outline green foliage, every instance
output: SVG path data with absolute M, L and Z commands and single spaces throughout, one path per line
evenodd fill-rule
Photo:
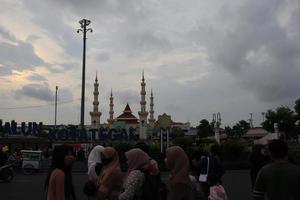
M 178 137 L 173 140 L 173 145 L 179 146 L 183 148 L 185 151 L 191 146 L 192 146 L 193 142 L 194 141 L 190 138 L 182 137 Z
M 224 129 L 224 132 L 229 136 L 234 136 L 234 132 L 232 128 L 230 126 L 226 126 Z
M 300 98 L 295 101 L 295 106 L 294 107 L 295 111 L 297 114 L 297 118 L 299 121 L 300 117 L 299 118 L 300 114 Z
M 153 158 L 158 157 L 159 157 L 160 153 L 161 153 L 160 150 L 160 144 L 153 144 L 149 145 L 149 156 Z
M 133 144 L 126 142 L 117 142 L 113 144 L 113 146 L 117 151 L 119 156 L 120 164 L 122 169 L 125 170 L 126 162 L 125 152 L 126 152 L 133 148 L 134 146 Z
M 213 128 L 209 122 L 208 120 L 204 119 L 203 119 L 200 121 L 200 125 L 196 128 L 198 128 L 198 135 L 201 139 L 202 138 L 214 135 Z
M 246 142 L 245 142 L 241 140 L 228 140 L 220 144 L 221 149 L 222 157 L 225 160 L 235 161 L 240 159 L 245 150 L 246 145 L 247 146 Z
M 268 110 L 266 114 L 266 119 L 262 124 L 265 129 L 271 132 L 274 132 L 274 123 L 277 123 L 280 132 L 284 132 L 286 134 L 287 138 L 293 138 L 297 136 L 297 133 L 295 123 L 297 118 L 296 117 L 295 113 L 290 108 L 283 106 L 279 106 L 281 107 L 276 108 L 276 110 Z
M 189 158 L 190 158 L 195 154 L 196 150 L 196 149 L 193 145 L 194 140 L 192 138 L 188 137 L 178 137 L 173 140 L 173 145 L 179 146 L 185 151 Z
M 43 138 L 48 138 L 48 133 L 45 131 L 41 131 L 43 132 L 39 134 L 38 137 Z
M 246 133 L 249 128 L 250 130 L 250 123 L 246 122 L 248 121 L 242 120 L 240 121 L 235 125 L 233 126 L 232 131 L 233 135 L 238 138 L 239 138 Z
M 181 129 L 177 127 L 175 127 L 171 129 L 170 136 L 171 137 L 173 138 L 184 137 L 184 131 Z

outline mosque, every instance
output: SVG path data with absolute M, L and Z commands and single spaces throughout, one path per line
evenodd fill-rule
M 154 118 L 154 104 L 153 100 L 154 100 L 152 91 L 151 89 L 150 104 L 150 108 L 149 113 L 146 109 L 146 93 L 145 89 L 146 85 L 144 75 L 144 71 L 142 75 L 141 90 L 140 110 L 138 113 L 138 118 L 133 114 L 130 107 L 128 102 L 122 114 L 121 113 L 118 117 L 114 117 L 114 100 L 112 90 L 110 95 L 109 112 L 109 117 L 107 120 L 107 124 L 105 123 L 101 124 L 100 119 L 102 113 L 99 110 L 99 99 L 98 101 L 99 93 L 99 89 L 98 91 L 99 85 L 97 75 L 96 76 L 94 85 L 94 89 L 93 96 L 94 94 L 93 106 L 93 110 L 90 114 L 91 118 L 91 127 L 95 129 L 102 127 L 107 127 L 111 128 L 119 124 L 123 126 L 127 131 L 132 128 L 136 129 L 139 134 L 139 138 L 143 140 L 147 139 L 147 129 L 154 126 L 156 120 Z M 150 115 L 148 120 L 148 114 Z

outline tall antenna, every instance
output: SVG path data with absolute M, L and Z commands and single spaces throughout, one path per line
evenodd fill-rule
M 265 112 L 260 113 L 262 114 L 262 124 L 265 120 Z
M 253 113 L 249 113 L 250 115 L 250 120 L 249 118 L 250 126 L 252 129 L 253 127 Z

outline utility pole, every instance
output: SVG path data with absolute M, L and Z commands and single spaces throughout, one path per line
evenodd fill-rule
M 218 112 L 216 115 L 216 127 L 215 138 L 217 143 L 220 144 L 220 133 L 219 129 L 220 131 L 221 119 L 221 114 Z
M 220 131 L 219 131 L 221 123 L 221 115 L 218 111 L 218 113 L 213 113 L 213 121 L 212 121 L 215 137 L 216 142 L 219 144 L 220 144 Z
M 265 112 L 260 113 L 262 114 L 262 124 L 265 120 Z
M 83 19 L 79 21 L 80 26 L 81 24 L 81 29 L 79 29 L 78 28 L 77 33 L 82 32 L 83 34 L 83 57 L 82 68 L 83 66 L 82 73 L 82 81 L 81 106 L 81 114 L 80 125 L 83 130 L 84 128 L 84 112 L 85 94 L 85 69 L 86 45 L 86 34 L 88 31 L 92 32 L 92 29 L 90 28 L 86 28 L 91 22 L 92 21 L 85 19 Z
M 57 96 L 58 86 L 56 86 L 55 97 L 55 116 L 54 129 L 56 133 L 57 118 Z
M 252 129 L 253 127 L 253 113 L 249 113 L 250 115 L 250 120 L 249 118 L 250 126 Z

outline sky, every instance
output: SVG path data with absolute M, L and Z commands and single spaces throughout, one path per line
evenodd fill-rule
M 152 88 L 154 97 L 154 117 L 166 113 L 172 116 L 172 120 L 178 122 L 189 122 L 196 127 L 201 119 L 212 120 L 213 113 L 221 112 L 222 126 L 233 125 L 240 120 L 248 120 L 252 112 L 255 126 L 259 126 L 262 120 L 262 113 L 282 105 L 293 107 L 295 100 L 300 98 L 300 0 L 265 0 L 261 1 L 245 0 L 222 1 L 218 0 L 93 0 L 86 1 L 80 0 L 0 0 L 0 118 L 4 121 L 16 120 L 18 122 L 41 121 L 47 124 L 54 124 L 54 106 L 55 86 L 58 86 L 58 111 L 57 120 L 58 124 L 80 124 L 80 108 L 82 65 L 82 33 L 76 33 L 80 26 L 78 21 L 84 18 L 92 21 L 89 27 L 93 29 L 92 33 L 87 33 L 86 71 L 85 124 L 90 124 L 89 113 L 92 109 L 93 94 L 93 84 L 97 72 L 99 81 L 99 108 L 102 113 L 101 123 L 106 122 L 109 110 L 109 94 L 113 91 L 115 117 L 121 114 L 127 103 L 131 106 L 134 115 L 138 116 L 142 75 L 143 69 L 145 74 L 147 110 L 149 110 L 149 95 Z

